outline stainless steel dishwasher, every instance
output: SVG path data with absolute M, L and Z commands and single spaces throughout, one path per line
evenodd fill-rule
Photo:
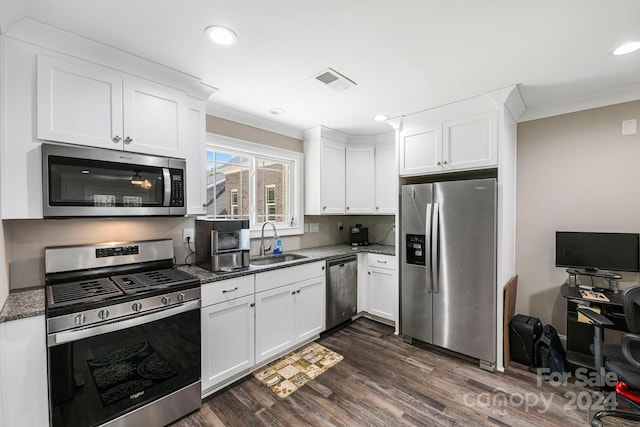
M 327 263 L 326 328 L 327 330 L 348 320 L 357 313 L 357 255 L 355 255 L 332 260 L 328 260 Z

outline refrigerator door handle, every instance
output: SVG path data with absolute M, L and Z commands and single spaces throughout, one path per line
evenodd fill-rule
M 429 235 L 431 231 L 432 213 L 432 204 L 428 203 L 426 207 L 425 237 L 425 250 L 426 280 L 427 293 L 433 293 L 433 286 L 431 278 L 432 277 L 432 273 L 430 261 L 431 257 L 431 247 L 429 241 Z
M 431 224 L 431 246 L 430 255 L 431 263 L 430 261 L 432 280 L 432 293 L 439 294 L 439 203 L 433 203 L 433 220 Z

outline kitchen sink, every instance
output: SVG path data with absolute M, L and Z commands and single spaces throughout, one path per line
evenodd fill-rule
M 250 265 L 255 265 L 259 266 L 279 264 L 306 258 L 306 256 L 294 254 L 284 254 L 280 255 L 275 255 L 267 256 L 256 258 L 250 260 Z

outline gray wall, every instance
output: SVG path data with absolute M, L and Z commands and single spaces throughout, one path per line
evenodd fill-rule
M 564 268 L 555 268 L 555 231 L 640 232 L 640 198 L 637 193 L 640 182 L 640 135 L 621 136 L 621 121 L 640 118 L 640 101 L 636 101 L 518 124 L 516 266 L 519 277 L 516 312 L 539 317 L 543 323 L 551 323 L 563 334 L 566 328 L 566 303 L 560 295 L 560 285 L 568 278 Z M 638 275 L 634 273 L 624 275 L 623 287 L 638 282 Z

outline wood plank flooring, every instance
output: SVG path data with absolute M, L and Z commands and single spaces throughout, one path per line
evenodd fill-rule
M 566 386 L 537 383 L 536 375 L 516 366 L 503 373 L 490 373 L 479 369 L 477 365 L 430 349 L 423 345 L 410 345 L 394 334 L 392 328 L 362 317 L 341 329 L 320 338 L 319 343 L 343 355 L 345 359 L 283 400 L 278 398 L 251 375 L 204 400 L 200 411 L 178 421 L 173 427 L 216 426 L 509 426 L 587 426 L 594 412 L 590 406 L 597 403 L 592 390 L 569 382 Z M 630 421 L 605 418 L 604 426 L 630 426 Z

